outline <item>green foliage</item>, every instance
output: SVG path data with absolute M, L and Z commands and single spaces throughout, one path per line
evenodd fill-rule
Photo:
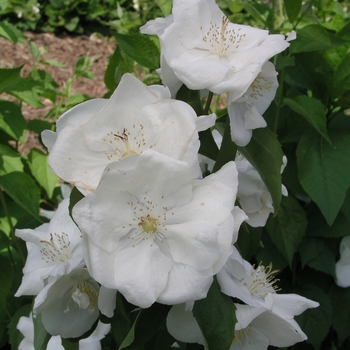
M 279 268 L 282 292 L 294 292 L 319 302 L 321 306 L 306 312 L 295 318 L 308 337 L 307 344 L 293 346 L 289 349 L 348 349 L 350 345 L 349 315 L 350 311 L 349 290 L 335 286 L 335 264 L 339 257 L 339 245 L 341 238 L 350 234 L 350 22 L 343 3 L 332 0 L 247 1 L 218 0 L 231 21 L 265 28 L 274 33 L 288 33 L 294 28 L 298 38 L 292 41 L 288 51 L 278 56 L 275 61 L 279 74 L 279 88 L 275 101 L 264 115 L 269 127 L 254 130 L 251 142 L 245 147 L 237 147 L 231 140 L 227 110 L 218 103 L 210 108 L 219 116 L 214 127 L 223 135 L 223 141 L 219 149 L 210 130 L 200 132 L 200 153 L 214 161 L 213 173 L 228 162 L 236 160 L 236 151 L 248 159 L 258 171 L 272 197 L 275 213 L 269 217 L 266 227 L 253 228 L 243 223 L 236 246 L 246 260 L 267 266 L 272 262 L 274 270 Z M 61 92 L 52 76 L 41 68 L 45 66 L 62 66 L 58 61 L 44 59 L 46 48 L 41 50 L 33 43 L 29 44 L 35 63 L 27 77 L 21 75 L 22 67 L 0 68 L 0 234 L 0 346 L 8 341 L 16 349 L 22 338 L 16 327 L 20 316 L 29 316 L 31 298 L 12 298 L 20 283 L 26 252 L 25 245 L 15 237 L 15 229 L 36 227 L 44 222 L 39 210 L 56 208 L 61 198 L 57 177 L 51 173 L 47 163 L 47 154 L 37 149 L 24 153 L 20 149 L 29 131 L 40 132 L 45 129 L 53 129 L 51 121 L 43 120 L 26 121 L 22 114 L 22 104 L 26 103 L 35 108 L 42 108 L 42 98 L 49 98 L 56 106 L 45 117 L 55 119 L 69 108 L 90 98 L 80 94 L 72 94 L 72 84 L 77 77 L 94 78 L 89 70 L 95 57 L 83 57 L 76 62 L 74 74 Z M 39 12 L 34 12 L 35 1 L 10 0 L 0 4 L 0 16 L 8 20 L 0 22 L 0 36 L 16 44 L 26 39 L 17 28 L 84 33 L 95 31 L 113 34 L 119 45 L 110 57 L 104 80 L 111 94 L 118 85 L 123 74 L 127 72 L 136 72 L 149 84 L 160 81 L 155 69 L 159 68 L 159 45 L 155 40 L 137 33 L 139 27 L 149 19 L 170 14 L 171 2 L 167 0 L 154 1 L 139 0 L 140 9 L 134 8 L 130 1 L 56 0 L 40 2 Z M 155 304 L 147 309 L 137 310 L 117 292 L 117 305 L 114 316 L 102 320 L 112 324 L 112 332 L 103 342 L 103 349 L 169 350 L 175 339 L 167 332 L 166 319 L 170 306 Z M 193 313 L 203 333 L 208 350 L 229 349 L 235 334 L 235 308 L 232 299 L 221 293 L 216 279 L 206 298 L 195 302 Z M 205 113 L 207 99 L 183 86 L 175 97 L 190 104 L 199 116 Z M 50 336 L 44 329 L 39 315 L 35 320 L 35 349 L 45 349 Z M 83 196 L 75 187 L 71 193 L 70 210 Z M 78 342 L 64 339 L 63 344 L 66 349 L 76 349 Z M 178 343 L 181 349 L 203 349 L 200 345 Z M 281 177 L 282 155 L 287 155 L 288 163 Z M 288 188 L 288 197 L 282 196 L 282 183 Z

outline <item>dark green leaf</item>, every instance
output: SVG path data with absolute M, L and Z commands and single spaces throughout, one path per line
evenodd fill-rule
M 350 337 L 350 327 L 349 329 L 350 321 L 350 288 L 341 288 L 337 286 L 333 285 L 330 291 L 330 295 L 333 309 L 333 326 L 338 336 L 339 345 L 342 345 L 346 338 Z
M 78 203 L 82 198 L 83 200 L 84 196 L 76 187 L 73 187 L 73 188 L 70 195 L 69 206 L 69 213 L 72 217 L 72 210 L 76 203 Z
M 325 241 L 324 239 L 309 237 L 303 237 L 303 239 L 299 246 L 298 250 L 299 250 L 301 258 L 302 265 L 303 269 L 305 265 L 310 261 L 314 259 L 319 255 L 322 250 L 324 246 Z
M 254 129 L 252 139 L 246 147 L 238 147 L 239 152 L 252 164 L 259 173 L 270 193 L 273 201 L 274 209 L 274 213 L 277 214 L 280 206 L 282 193 L 281 188 L 281 170 L 283 154 L 279 143 L 276 136 L 271 131 L 266 128 Z
M 40 191 L 33 180 L 25 173 L 19 172 L 12 172 L 12 173 L 0 176 L 0 184 L 4 190 L 13 200 L 34 217 L 39 219 L 39 211 Z
M 326 122 L 327 122 L 325 109 L 320 101 L 311 97 L 305 96 L 298 96 L 292 99 L 288 98 L 284 98 L 283 102 L 296 112 L 303 116 L 330 144 L 330 140 L 327 133 L 327 129 Z
M 8 91 L 19 83 L 21 79 L 20 74 L 20 72 L 23 67 L 23 65 L 15 68 L 0 68 L 0 93 Z
M 74 341 L 70 341 L 67 339 L 62 339 L 62 345 L 65 350 L 79 350 L 79 343 L 78 341 L 72 342 Z
M 350 54 L 347 54 L 342 61 L 338 67 L 335 73 L 334 78 L 334 84 L 336 88 L 336 95 L 341 96 L 345 93 L 349 92 L 350 86 Z
M 243 258 L 248 261 L 251 259 L 256 252 L 259 246 L 261 238 L 262 232 L 261 227 L 252 227 L 245 223 L 243 223 L 240 228 L 237 242 L 235 244 Z
M 297 40 L 292 41 L 289 49 L 291 53 L 318 51 L 327 49 L 337 47 L 348 42 L 332 34 L 325 29 L 321 25 L 317 24 L 310 24 L 297 31 Z
M 151 69 L 155 69 L 159 68 L 160 64 L 159 59 L 160 53 L 157 47 L 151 39 L 141 34 L 122 34 L 116 33 L 114 35 L 121 49 L 131 58 L 140 64 L 146 67 Z
M 308 337 L 307 342 L 313 345 L 315 349 L 320 349 L 321 344 L 323 340 L 326 336 L 329 330 L 331 325 L 332 315 L 332 307 L 330 299 L 328 295 L 322 290 L 312 285 L 308 285 L 303 288 L 292 290 L 294 292 L 314 301 L 318 302 L 321 305 L 316 308 L 307 310 L 300 315 L 295 317 L 302 330 L 305 332 Z
M 341 130 L 329 130 L 329 135 L 332 145 L 327 142 L 319 135 L 315 132 L 306 132 L 300 140 L 297 150 L 297 158 L 300 182 L 306 192 L 318 206 L 325 217 L 329 225 L 333 223 L 341 207 L 350 184 L 350 165 L 349 161 L 350 155 L 350 132 Z
M 295 23 L 294 22 L 297 18 L 300 12 L 302 5 L 302 1 L 300 0 L 284 0 L 284 3 L 288 18 L 291 23 Z
M 125 349 L 130 350 L 135 349 L 141 346 L 151 339 L 155 335 L 158 330 L 160 326 L 164 321 L 171 307 L 172 306 L 154 303 L 151 307 L 141 310 L 138 315 L 136 320 L 129 333 L 119 348 L 119 350 Z
M 35 350 L 46 350 L 47 346 L 47 344 L 50 340 L 51 336 L 45 329 L 42 323 L 41 317 L 41 313 L 35 317 L 33 317 L 34 331 L 34 340 L 33 344 Z
M 283 197 L 280 210 L 277 216 L 269 218 L 266 225 L 269 234 L 272 240 L 278 249 L 287 260 L 291 267 L 294 254 L 297 250 L 299 244 L 304 236 L 307 225 L 306 213 L 305 212 L 300 205 L 297 200 L 291 197 Z
M 236 309 L 231 298 L 221 292 L 218 282 L 215 279 L 209 290 L 207 297 L 204 299 L 196 301 L 193 309 L 193 313 L 204 336 L 208 350 L 229 350 L 235 335 L 235 325 L 237 321 L 235 311 Z
M 335 262 L 336 264 L 335 254 L 330 246 L 329 246 L 327 241 L 326 240 L 324 245 L 322 249 L 318 255 L 313 259 L 308 262 L 307 265 L 318 271 L 324 272 L 325 273 L 331 276 L 335 279 Z
M 232 141 L 231 136 L 229 117 L 228 119 L 227 117 L 225 125 L 225 130 L 222 142 L 215 164 L 213 168 L 213 172 L 215 172 L 219 170 L 223 166 L 230 161 L 235 161 L 237 149 L 237 145 Z
M 125 58 L 119 46 L 118 45 L 113 54 L 109 57 L 108 61 L 108 65 L 104 77 L 104 81 L 106 85 L 109 90 L 114 91 L 121 79 L 124 74 L 128 72 L 133 72 L 134 66 L 133 61 L 130 62 L 131 59 Z
M 58 185 L 59 178 L 54 174 L 51 171 L 48 165 L 48 155 L 37 149 L 33 148 L 28 156 L 28 164 L 32 174 L 37 181 L 45 190 L 49 198 L 52 198 L 53 192 Z
M 9 259 L 1 255 L 0 256 L 0 267 L 1 265 L 0 274 L 0 310 L 2 310 L 5 306 L 7 297 L 12 285 L 12 283 L 14 276 L 14 272 L 13 267 Z

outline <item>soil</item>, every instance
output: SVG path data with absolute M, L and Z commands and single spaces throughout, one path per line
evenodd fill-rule
M 104 80 L 104 75 L 107 65 L 109 56 L 113 53 L 116 46 L 116 42 L 105 38 L 100 38 L 95 35 L 74 37 L 66 36 L 59 37 L 49 33 L 37 33 L 25 32 L 24 35 L 29 39 L 22 44 L 14 44 L 0 37 L 0 68 L 10 68 L 17 67 L 24 64 L 21 74 L 24 78 L 33 66 L 34 60 L 28 45 L 29 40 L 36 43 L 39 49 L 47 47 L 49 52 L 42 58 L 45 60 L 56 60 L 63 64 L 65 68 L 40 65 L 39 69 L 44 69 L 48 71 L 59 85 L 59 89 L 63 89 L 63 85 L 69 78 L 73 76 L 74 69 L 74 65 L 78 58 L 88 55 L 95 58 L 95 60 L 90 70 L 94 73 L 94 80 L 78 77 L 73 84 L 72 93 L 82 93 L 92 97 L 102 97 L 109 90 L 105 87 Z M 22 113 L 27 120 L 34 119 L 43 118 L 53 106 L 52 102 L 45 98 L 42 102 L 45 104 L 45 108 L 35 108 L 22 103 Z M 29 133 L 25 148 L 37 147 L 37 136 L 33 133 Z M 3 94 L 1 97 L 6 98 Z

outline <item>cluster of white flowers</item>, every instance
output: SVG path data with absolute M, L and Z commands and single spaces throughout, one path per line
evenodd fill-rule
M 53 172 L 66 182 L 77 188 L 84 196 L 69 213 L 69 199 L 63 199 L 49 223 L 34 229 L 17 230 L 16 235 L 27 242 L 28 256 L 21 285 L 15 296 L 35 295 L 33 316 L 41 314 L 44 327 L 51 335 L 66 338 L 79 337 L 91 329 L 99 317 L 100 312 L 111 318 L 115 307 L 116 291 L 137 307 L 147 308 L 156 302 L 174 306 L 168 317 L 169 330 L 178 340 L 202 342 L 201 333 L 194 339 L 183 335 L 172 326 L 179 316 L 184 326 L 188 317 L 181 306 L 205 298 L 216 274 L 224 293 L 239 299 L 247 305 L 237 304 L 236 344 L 244 344 L 250 336 L 264 338 L 263 345 L 288 346 L 307 338 L 292 317 L 317 304 L 299 296 L 275 294 L 271 269 L 260 266 L 255 268 L 241 258 L 234 246 L 240 226 L 246 219 L 251 226 L 263 226 L 273 209 L 271 196 L 258 173 L 246 160 L 240 158 L 226 164 L 218 171 L 203 178 L 200 168 L 198 153 L 200 144 L 198 133 L 214 125 L 216 115 L 198 116 L 189 104 L 171 98 L 183 83 L 192 89 L 208 89 L 215 93 L 227 93 L 233 141 L 242 147 L 249 142 L 254 128 L 267 126 L 262 115 L 274 97 L 277 86 L 276 72 L 269 59 L 289 46 L 283 35 L 269 35 L 267 31 L 230 23 L 212 0 L 174 0 L 172 16 L 147 23 L 141 31 L 159 35 L 162 50 L 160 74 L 165 85 L 146 86 L 132 75 L 126 73 L 111 98 L 90 100 L 74 107 L 58 119 L 55 132 L 47 130 L 42 133 L 42 139 L 49 151 L 49 165 Z M 238 198 L 242 209 L 234 205 Z M 190 323 L 198 327 L 190 314 Z

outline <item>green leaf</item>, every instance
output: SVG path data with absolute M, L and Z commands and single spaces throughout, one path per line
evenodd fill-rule
M 170 15 L 172 6 L 172 1 L 170 0 L 156 0 L 156 1 L 162 12 L 164 17 Z
M 29 213 L 36 218 L 40 220 L 39 217 L 39 211 L 40 191 L 30 176 L 25 173 L 19 172 L 12 172 L 12 173 L 0 176 L 0 184 L 3 188 L 6 193 L 18 204 Z
M 131 58 L 140 64 L 146 67 L 151 69 L 155 69 L 159 68 L 160 64 L 159 58 L 160 54 L 159 50 L 152 40 L 146 36 L 141 34 L 122 34 L 116 33 L 114 35 L 121 49 Z
M 247 224 L 243 222 L 240 228 L 237 242 L 235 244 L 243 258 L 248 261 L 251 259 L 258 249 L 261 239 L 262 231 L 261 227 L 252 227 Z
M 62 345 L 65 350 L 79 350 L 79 343 L 78 341 L 72 342 L 74 341 L 70 341 L 67 339 L 62 338 Z
M 254 129 L 252 138 L 248 145 L 244 147 L 238 147 L 239 152 L 252 164 L 259 173 L 270 193 L 273 201 L 275 216 L 277 213 L 280 206 L 282 193 L 281 188 L 281 168 L 283 161 L 283 152 L 275 134 L 266 128 Z
M 69 213 L 71 217 L 72 215 L 72 210 L 76 203 L 77 203 L 82 199 L 84 198 L 84 195 L 75 187 L 74 186 L 70 194 L 69 207 Z
M 27 128 L 27 123 L 24 118 L 22 114 L 20 106 L 14 102 L 4 101 L 0 100 L 0 129 L 6 133 L 12 138 L 17 141 L 24 141 L 24 135 Z
M 293 292 L 301 295 L 320 304 L 317 308 L 309 309 L 304 312 L 300 315 L 295 317 L 295 319 L 308 337 L 306 341 L 314 346 L 314 349 L 320 349 L 322 341 L 326 336 L 329 330 L 331 325 L 332 315 L 332 307 L 330 299 L 328 295 L 322 290 L 312 285 L 308 285 L 303 288 L 294 289 Z
M 311 237 L 303 237 L 303 239 L 299 246 L 298 250 L 299 250 L 301 258 L 302 266 L 302 268 L 310 261 L 316 258 L 321 252 L 324 246 L 325 240 L 323 239 Z
M 317 51 L 323 50 L 331 48 L 337 47 L 346 43 L 348 41 L 332 34 L 325 29 L 321 25 L 317 24 L 310 24 L 297 31 L 297 40 L 292 41 L 289 49 L 291 53 L 295 53 Z
M 349 92 L 350 88 L 350 53 L 348 53 L 343 59 L 339 66 L 338 67 L 334 75 L 334 85 L 336 88 L 336 95 L 341 96 L 345 93 Z
M 14 272 L 13 267 L 9 259 L 1 255 L 0 256 L 0 267 L 1 265 L 0 274 L 0 310 L 2 310 L 5 306 L 7 297 L 12 286 L 12 282 L 14 277 Z
M 231 136 L 229 117 L 226 119 L 224 135 L 222 142 L 215 164 L 213 168 L 213 172 L 215 172 L 219 170 L 223 166 L 230 161 L 235 161 L 236 156 L 237 148 L 236 144 L 232 141 Z
M 30 152 L 28 156 L 28 164 L 33 176 L 37 181 L 45 190 L 49 198 L 53 198 L 52 197 L 54 190 L 58 185 L 59 177 L 52 173 L 48 165 L 48 155 L 37 149 L 33 148 Z
M 35 350 L 46 350 L 47 346 L 47 344 L 50 340 L 51 336 L 45 329 L 42 323 L 41 317 L 41 313 L 35 317 L 33 317 L 34 331 L 34 339 L 33 343 L 34 347 Z
M 318 271 L 324 272 L 325 273 L 331 276 L 335 279 L 336 278 L 335 273 L 335 262 L 336 264 L 335 254 L 330 246 L 327 241 L 325 241 L 322 249 L 318 255 L 313 259 L 308 262 L 307 265 Z
M 291 23 L 295 23 L 294 22 L 297 18 L 301 10 L 302 5 L 302 1 L 300 0 L 284 0 L 284 3 L 288 18 Z
M 235 313 L 236 309 L 231 298 L 221 292 L 218 283 L 215 278 L 213 283 L 209 290 L 206 298 L 201 300 L 196 301 L 193 309 L 193 313 L 204 336 L 208 350 L 229 350 L 235 335 L 235 325 L 237 321 Z
M 341 288 L 337 286 L 333 285 L 330 291 L 330 296 L 332 304 L 333 310 L 333 320 L 332 324 L 338 336 L 339 346 L 341 346 L 346 339 L 350 336 L 350 330 L 349 326 L 350 322 L 350 288 Z
M 15 44 L 20 43 L 24 41 L 26 37 L 23 35 L 21 31 L 16 28 L 13 24 L 6 22 L 2 20 L 0 23 L 0 36 L 10 41 Z
M 120 81 L 123 75 L 128 72 L 133 72 L 134 68 L 134 62 L 127 57 L 124 57 L 120 47 L 118 45 L 114 52 L 108 59 L 108 65 L 104 77 L 104 81 L 108 89 L 112 91 L 116 88 Z
M 160 326 L 165 320 L 171 306 L 154 303 L 151 307 L 141 310 L 138 315 L 133 326 L 125 339 L 119 348 L 119 350 L 125 349 L 129 350 L 134 349 L 141 346 L 151 339 L 157 332 Z
M 21 79 L 20 74 L 20 72 L 23 67 L 23 65 L 20 66 L 15 68 L 0 68 L 0 93 L 8 91 L 19 83 Z
M 320 101 L 311 97 L 305 96 L 298 96 L 292 99 L 288 98 L 284 98 L 283 102 L 296 112 L 303 116 L 329 143 L 331 143 L 327 133 L 327 128 L 326 124 L 327 122 L 325 109 Z
M 19 321 L 20 317 L 24 316 L 25 317 L 29 317 L 29 315 L 32 310 L 32 305 L 30 304 L 25 304 L 15 312 L 15 313 L 12 317 L 10 322 L 8 326 L 9 340 L 12 349 L 18 349 L 18 347 L 20 343 L 24 337 L 17 328 L 17 325 Z
M 3 145 L 0 144 L 0 175 L 3 175 L 10 172 L 17 171 L 22 172 L 24 167 L 21 158 L 21 156 L 11 148 L 7 146 Z
M 273 242 L 286 259 L 291 267 L 294 254 L 297 250 L 299 244 L 304 236 L 307 225 L 306 213 L 300 205 L 297 200 L 292 197 L 283 197 L 279 212 L 277 216 L 269 218 L 266 225 L 268 232 Z
M 341 130 L 329 130 L 329 135 L 332 145 L 327 142 L 319 135 L 315 132 L 311 131 L 305 133 L 302 137 L 297 148 L 297 161 L 298 165 L 300 182 L 305 191 L 318 206 L 330 226 L 333 223 L 343 203 L 347 191 L 350 185 L 350 165 L 349 161 L 350 155 L 350 132 Z

